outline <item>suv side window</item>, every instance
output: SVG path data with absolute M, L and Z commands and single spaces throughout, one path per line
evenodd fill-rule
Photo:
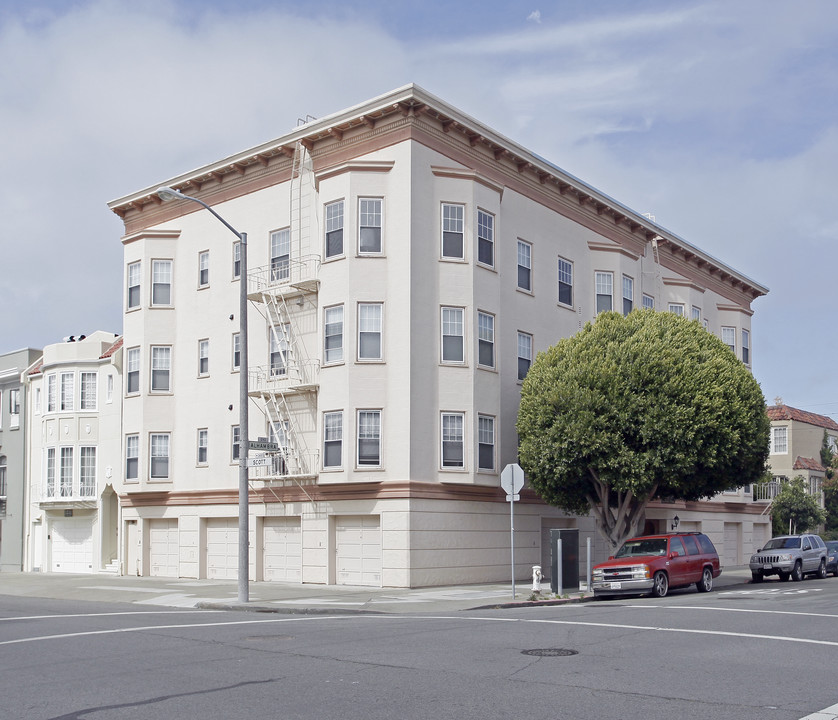
M 801 549 L 804 551 L 810 550 L 811 549 L 810 538 L 807 536 L 805 536 L 802 541 L 802 545 Z
M 700 554 L 700 550 L 698 546 L 696 541 L 695 536 L 685 536 L 681 538 L 685 546 L 688 555 L 695 555 Z
M 676 537 L 672 537 L 670 540 L 670 553 L 676 552 L 682 557 L 686 555 L 686 552 L 680 538 Z
M 713 554 L 717 552 L 713 544 L 707 536 L 703 534 L 700 534 L 696 537 L 703 552 Z
M 817 535 L 813 536 L 812 536 L 814 543 L 815 541 L 815 546 L 821 548 L 825 548 L 825 545 L 821 537 Z

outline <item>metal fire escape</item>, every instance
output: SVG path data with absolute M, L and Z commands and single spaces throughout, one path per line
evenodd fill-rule
M 250 367 L 249 393 L 265 414 L 268 440 L 279 445 L 279 451 L 273 455 L 269 465 L 250 469 L 250 480 L 265 482 L 269 487 L 293 484 L 303 485 L 315 482 L 319 465 L 317 434 L 317 401 L 319 384 L 318 335 L 318 300 L 320 255 L 312 252 L 312 214 L 315 203 L 314 177 L 311 158 L 305 146 L 298 141 L 294 151 L 290 189 L 290 228 L 277 234 L 275 246 L 273 237 L 270 265 L 248 272 L 248 298 L 266 319 L 269 337 L 269 361 L 267 365 Z

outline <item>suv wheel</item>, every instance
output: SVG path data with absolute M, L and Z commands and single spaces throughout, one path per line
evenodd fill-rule
M 704 568 L 701 580 L 696 583 L 697 590 L 700 592 L 711 592 L 713 585 L 713 577 L 710 568 Z
M 798 561 L 795 564 L 791 576 L 793 581 L 798 582 L 803 580 L 802 563 Z
M 662 571 L 657 571 L 654 576 L 654 584 L 652 592 L 652 595 L 657 598 L 662 598 L 667 595 L 669 587 L 668 576 Z
M 756 572 L 752 572 L 752 583 L 762 583 L 764 578 L 763 577 L 762 573 Z
M 817 577 L 824 580 L 827 576 L 826 565 L 825 559 L 822 559 L 817 572 Z

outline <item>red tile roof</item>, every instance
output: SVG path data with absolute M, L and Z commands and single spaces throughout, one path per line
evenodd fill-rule
M 798 456 L 793 466 L 793 469 L 798 470 L 811 470 L 824 472 L 826 469 L 816 459 Z
M 110 358 L 113 354 L 121 348 L 123 344 L 124 336 L 120 336 L 100 357 L 100 359 Z
M 767 413 L 770 420 L 790 420 L 797 421 L 831 430 L 838 431 L 838 423 L 828 416 L 821 415 L 784 405 L 776 405 L 767 407 Z
M 44 362 L 42 357 L 35 366 L 29 371 L 29 375 L 35 375 L 40 374 L 43 368 Z

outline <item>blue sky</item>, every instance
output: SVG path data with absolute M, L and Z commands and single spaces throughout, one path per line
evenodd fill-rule
M 787 404 L 838 417 L 838 377 L 832 366 L 838 340 L 832 327 L 834 278 L 838 243 L 838 2 L 811 0 L 802 5 L 766 0 L 496 2 L 269 2 L 265 0 L 71 0 L 0 2 L 0 149 L 5 172 L 0 182 L 0 352 L 59 341 L 63 336 L 101 329 L 121 332 L 122 226 L 105 205 L 110 200 L 281 135 L 307 114 L 323 116 L 413 81 L 639 212 L 652 212 L 659 223 L 772 290 L 754 303 L 753 340 L 754 372 L 769 403 L 780 395 Z

